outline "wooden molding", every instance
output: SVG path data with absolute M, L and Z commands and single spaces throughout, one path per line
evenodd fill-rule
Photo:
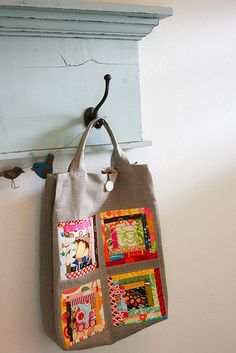
M 56 0 L 38 1 L 0 0 L 0 35 L 7 36 L 19 36 L 46 37 L 91 38 L 130 40 L 136 41 L 141 39 L 151 32 L 153 28 L 159 24 L 159 20 L 172 15 L 172 9 L 167 7 L 151 6 L 144 6 L 104 3 L 89 3 L 69 0 L 65 1 L 54 1 Z

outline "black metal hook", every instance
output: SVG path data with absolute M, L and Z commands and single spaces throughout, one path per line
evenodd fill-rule
M 95 108 L 91 107 L 87 108 L 84 114 L 84 121 L 86 126 L 88 126 L 90 122 L 98 117 L 97 115 L 99 110 L 105 101 L 108 95 L 109 91 L 109 84 L 111 79 L 111 75 L 107 74 L 104 76 L 105 84 L 105 91 L 104 95 L 102 99 Z M 96 124 L 94 127 L 98 129 L 102 127 L 104 120 L 101 118 Z

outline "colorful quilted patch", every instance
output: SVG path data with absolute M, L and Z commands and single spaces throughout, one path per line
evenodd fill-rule
M 147 208 L 138 208 L 136 209 L 114 210 L 100 213 L 105 256 L 106 264 L 107 266 L 111 266 L 124 263 L 145 260 L 152 259 L 157 257 L 157 253 L 156 238 L 154 230 L 154 225 L 151 210 Z
M 61 279 L 69 279 L 79 277 L 87 273 L 93 271 L 97 267 L 98 263 L 96 253 L 97 252 L 96 245 L 96 232 L 95 217 L 90 217 L 86 219 L 72 221 L 68 222 L 62 222 L 58 224 L 59 251 L 60 253 L 60 267 Z
M 142 323 L 143 322 L 156 320 L 159 321 L 166 319 L 167 317 L 163 295 L 160 273 L 159 269 L 151 269 L 128 273 L 120 275 L 115 275 L 108 277 L 108 280 L 110 295 L 111 306 L 113 319 L 113 323 L 116 327 L 125 325 Z
M 79 342 L 90 337 L 95 334 L 104 330 L 105 326 L 101 286 L 100 279 L 95 281 L 78 287 L 63 291 L 61 295 L 62 328 L 64 338 L 67 349 Z

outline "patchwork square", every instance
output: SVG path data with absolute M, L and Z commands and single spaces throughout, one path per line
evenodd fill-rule
M 151 210 L 147 208 L 139 208 L 135 209 L 114 210 L 100 213 L 101 223 L 101 227 L 103 238 L 106 265 L 111 266 L 125 263 L 152 259 L 157 257 L 157 251 L 156 238 L 154 228 L 154 224 Z
M 121 326 L 140 323 L 148 321 L 160 321 L 167 318 L 162 288 L 160 273 L 159 268 L 151 269 L 110 276 L 108 278 L 111 305 L 113 321 L 114 326 L 118 327 Z
M 61 294 L 62 329 L 65 342 L 67 349 L 79 342 L 90 337 L 95 334 L 105 330 L 105 325 L 102 296 L 100 279 L 96 281 L 64 291 Z
M 60 274 L 62 280 L 74 278 L 79 277 L 85 274 L 94 270 L 98 265 L 97 255 L 96 236 L 96 231 L 95 216 L 84 219 L 79 220 L 75 220 L 68 222 L 62 222 L 58 224 L 59 254 L 60 252 Z

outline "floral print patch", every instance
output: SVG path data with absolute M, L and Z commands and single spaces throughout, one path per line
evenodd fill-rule
M 114 326 L 118 327 L 121 326 L 141 323 L 147 321 L 152 321 L 154 320 L 159 321 L 167 319 L 160 274 L 159 268 L 152 269 L 144 270 L 117 275 L 109 276 L 108 280 L 110 295 L 110 299 Z
M 100 213 L 102 231 L 106 264 L 108 266 L 118 265 L 119 264 L 144 260 L 152 259 L 157 257 L 156 235 L 155 235 L 153 219 L 151 210 L 147 208 L 138 208 L 134 209 L 114 210 Z
M 61 294 L 62 329 L 65 342 L 67 349 L 79 342 L 95 334 L 104 330 L 105 326 L 101 286 L 100 279 L 95 281 L 81 286 L 67 290 L 64 290 Z
M 88 218 L 79 220 L 75 220 L 68 222 L 62 222 L 58 224 L 59 251 L 60 253 L 60 267 L 61 279 L 69 279 L 78 277 L 92 271 L 97 267 L 98 263 L 97 259 L 96 234 L 96 230 L 95 217 L 88 217 Z

